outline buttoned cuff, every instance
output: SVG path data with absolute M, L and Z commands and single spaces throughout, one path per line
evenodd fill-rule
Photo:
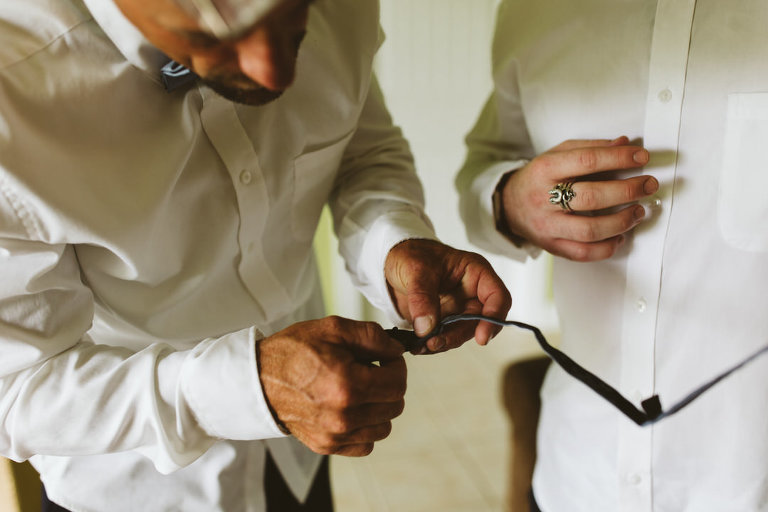
M 476 243 L 473 239 L 479 238 L 491 247 L 494 252 L 504 255 L 521 262 L 525 261 L 528 256 L 537 257 L 541 249 L 529 243 L 525 243 L 518 247 L 512 240 L 497 230 L 497 223 L 494 212 L 493 196 L 499 182 L 505 174 L 518 170 L 528 164 L 528 160 L 498 162 L 487 169 L 472 182 L 471 189 L 471 195 L 479 199 L 475 215 L 475 222 L 468 225 L 468 237 L 472 242 Z M 481 247 L 484 244 L 478 243 Z
M 182 369 L 181 380 L 182 391 L 199 424 L 209 435 L 223 439 L 248 440 L 286 437 L 273 418 L 263 392 L 258 374 L 255 342 L 263 336 L 254 328 L 250 328 L 215 339 L 205 340 L 195 347 Z
M 433 228 L 426 218 L 414 212 L 402 211 L 395 211 L 382 216 L 374 222 L 367 234 L 362 249 L 360 257 L 360 274 L 362 278 L 361 291 L 373 306 L 385 312 L 394 323 L 404 326 L 404 321 L 397 311 L 391 299 L 386 280 L 384 270 L 386 258 L 390 250 L 400 242 L 410 239 L 423 239 L 438 240 Z

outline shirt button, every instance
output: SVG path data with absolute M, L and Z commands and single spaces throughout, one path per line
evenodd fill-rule
M 641 297 L 637 300 L 636 304 L 636 308 L 639 313 L 642 313 L 646 311 L 647 307 L 647 303 L 645 299 Z
M 247 185 L 251 183 L 253 177 L 251 172 L 247 170 L 243 170 L 240 174 L 239 178 L 241 183 L 245 185 Z
M 659 92 L 658 96 L 659 100 L 663 103 L 667 103 L 672 100 L 673 95 L 671 90 L 667 88 Z
M 635 486 L 639 485 L 642 481 L 642 476 L 636 473 L 631 473 L 633 474 L 628 475 L 626 481 L 631 485 Z

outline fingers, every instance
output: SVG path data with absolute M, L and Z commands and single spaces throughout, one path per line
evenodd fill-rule
M 544 169 L 555 182 L 571 180 L 575 177 L 585 176 L 605 171 L 638 168 L 648 163 L 649 154 L 646 149 L 635 146 L 610 146 L 608 147 L 589 147 L 572 149 L 567 151 L 554 151 L 542 154 L 537 159 L 537 165 Z
M 512 299 L 509 292 L 497 274 L 489 268 L 481 272 L 477 287 L 477 296 L 482 305 L 482 309 L 481 314 L 488 317 L 499 319 L 505 319 L 512 304 Z M 485 322 L 479 322 L 474 333 L 474 337 L 477 343 L 481 345 L 486 345 L 499 331 L 501 327 Z
M 599 261 L 613 257 L 616 252 L 624 243 L 626 239 L 624 235 L 619 236 L 598 242 L 589 243 L 577 242 L 571 240 L 561 239 L 552 241 L 548 249 L 552 254 L 566 258 L 574 261 L 583 262 Z
M 637 226 L 644 219 L 645 211 L 641 205 L 632 205 L 615 213 L 595 216 L 569 215 L 560 215 L 550 221 L 552 225 L 548 231 L 553 238 L 559 238 L 579 242 L 599 242 L 623 234 Z
M 484 314 L 496 318 L 505 318 L 511 304 L 511 296 L 502 281 L 485 258 L 477 254 L 459 250 L 431 240 L 407 240 L 392 248 L 385 264 L 385 274 L 401 314 L 404 308 L 412 320 L 415 333 L 419 336 L 426 336 L 435 328 L 438 319 L 448 315 L 471 312 Z M 445 336 L 436 336 L 427 341 L 427 348 L 433 352 L 459 346 L 474 335 L 479 343 L 486 344 L 498 331 L 498 327 L 483 322 L 472 331 L 465 329 L 453 329 Z
M 365 456 L 371 453 L 375 442 L 386 438 L 391 432 L 392 426 L 390 421 L 379 425 L 363 428 L 351 433 L 342 435 L 334 435 L 330 434 L 323 436 L 317 436 L 310 441 L 310 447 L 317 453 L 328 455 L 339 455 L 355 457 L 360 457 Z
M 382 439 L 367 438 L 360 435 L 360 429 L 376 427 L 390 422 L 404 411 L 404 399 L 396 402 L 379 404 L 369 404 L 326 413 L 322 422 L 325 432 L 339 442 L 356 443 Z
M 440 278 L 442 274 L 441 269 L 430 268 L 424 260 L 417 270 L 413 272 L 409 280 L 409 285 L 406 291 L 406 299 L 408 313 L 413 323 L 414 330 L 417 335 L 423 336 L 431 332 L 435 327 L 440 314 L 440 298 L 439 293 L 441 285 Z
M 410 239 L 401 242 L 391 249 L 385 261 L 385 274 L 389 288 L 399 313 L 413 324 L 415 332 L 420 336 L 426 335 L 435 328 L 439 314 L 439 289 L 446 270 L 444 258 L 445 246 L 434 240 Z
M 292 434 L 313 450 L 322 453 L 343 453 L 353 455 L 366 455 L 372 448 L 372 443 L 387 436 L 391 428 L 391 420 L 402 412 L 407 375 L 402 346 L 388 337 L 380 326 L 371 322 L 358 322 L 337 317 L 327 318 L 294 324 L 258 342 L 257 352 L 259 375 L 265 397 L 276 419 L 282 422 Z M 371 364 L 372 359 L 381 361 L 380 365 Z
M 566 151 L 574 149 L 593 147 L 605 147 L 626 145 L 629 144 L 629 138 L 625 136 L 621 136 L 613 140 L 607 139 L 573 139 L 565 141 L 551 149 L 551 151 Z
M 605 209 L 638 201 L 658 191 L 659 185 L 658 181 L 652 176 L 639 176 L 622 180 L 603 181 L 597 182 L 583 181 L 572 184 L 572 189 L 575 195 L 568 203 L 573 211 L 592 211 Z
M 468 298 L 461 313 L 478 313 L 492 318 L 505 319 L 512 303 L 511 296 L 503 282 L 484 258 L 475 255 L 478 259 L 467 265 L 462 279 L 463 295 Z M 479 345 L 486 345 L 498 332 L 501 327 L 485 322 L 479 322 L 471 333 Z
M 323 335 L 328 339 L 344 345 L 355 355 L 358 360 L 367 362 L 374 361 L 384 361 L 397 358 L 404 352 L 403 346 L 390 338 L 379 324 L 372 322 L 360 322 L 336 316 L 330 316 L 319 321 L 323 323 Z
M 348 372 L 340 376 L 341 380 L 338 384 L 344 395 L 338 395 L 337 406 L 354 406 L 367 403 L 378 402 L 395 402 L 402 399 L 406 391 L 407 370 L 404 358 L 401 356 L 396 359 L 381 362 L 379 366 L 373 365 L 353 365 L 349 367 Z

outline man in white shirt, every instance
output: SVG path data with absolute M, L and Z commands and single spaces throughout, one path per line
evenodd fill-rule
M 422 194 L 406 142 L 389 118 L 370 67 L 380 42 L 377 1 L 330 0 L 312 5 L 306 0 L 193 0 L 3 0 L 0 9 L 0 453 L 16 460 L 30 459 L 39 471 L 52 502 L 73 511 L 134 510 L 235 511 L 330 509 L 326 467 L 319 495 L 312 488 L 323 454 L 366 455 L 391 429 L 391 420 L 402 411 L 406 372 L 402 347 L 375 324 L 324 316 L 311 242 L 324 203 L 330 204 L 343 256 L 357 284 L 374 304 L 426 334 L 442 315 L 468 311 L 503 317 L 510 306 L 509 294 L 483 258 L 439 244 L 423 211 Z M 434 352 L 456 346 L 473 335 L 483 344 L 495 333 L 489 324 L 478 324 L 431 339 L 427 347 Z
M 494 91 L 468 141 L 469 155 L 457 181 L 469 235 L 479 247 L 522 260 L 543 248 L 555 254 L 553 282 L 562 331 L 561 349 L 637 403 L 657 393 L 666 406 L 768 342 L 768 194 L 768 168 L 763 154 L 768 132 L 768 4 L 760 1 L 650 0 L 539 0 L 501 2 L 493 50 Z M 584 386 L 553 365 L 544 382 L 533 491 L 543 512 L 578 511 L 707 512 L 768 510 L 768 360 L 762 357 L 715 387 L 677 415 L 646 428 L 637 426 Z

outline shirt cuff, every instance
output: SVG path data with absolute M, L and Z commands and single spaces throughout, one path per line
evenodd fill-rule
M 373 306 L 385 312 L 392 321 L 403 326 L 403 320 L 397 311 L 391 299 L 384 271 L 386 258 L 390 250 L 400 242 L 410 239 L 423 239 L 438 240 L 433 228 L 426 218 L 413 212 L 403 211 L 397 211 L 383 215 L 374 222 L 367 234 L 362 249 L 360 257 L 360 275 L 363 283 L 359 283 L 362 292 Z
M 215 339 L 208 339 L 197 345 L 192 351 L 182 370 L 181 379 L 182 391 L 202 428 L 211 436 L 233 440 L 248 440 L 286 437 L 273 418 L 264 395 L 258 373 L 256 357 L 256 340 L 264 337 L 254 327 Z

